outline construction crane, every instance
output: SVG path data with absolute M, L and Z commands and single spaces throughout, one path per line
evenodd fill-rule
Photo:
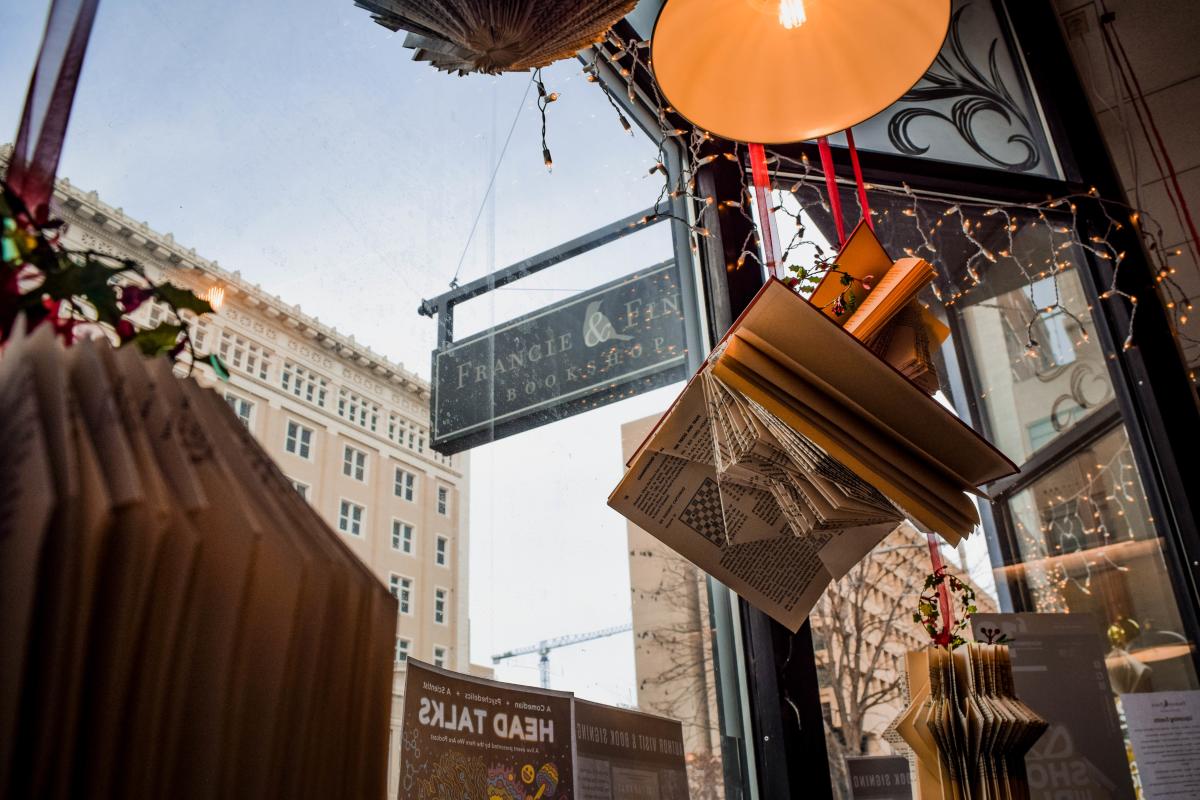
M 622 625 L 605 628 L 585 633 L 567 635 L 541 641 L 535 644 L 509 650 L 492 656 L 493 665 L 498 664 L 503 660 L 535 653 L 539 654 L 539 667 L 540 683 L 542 688 L 550 688 L 549 655 L 551 650 L 616 635 L 632 630 L 632 623 L 627 623 Z

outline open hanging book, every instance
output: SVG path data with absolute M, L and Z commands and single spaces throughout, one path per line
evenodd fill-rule
M 622 480 L 609 497 L 609 505 L 795 632 L 829 583 L 845 574 L 904 518 L 956 545 L 979 522 L 976 507 L 966 493 L 1017 470 L 1010 460 L 836 322 L 774 278 L 764 286 L 635 453 Z

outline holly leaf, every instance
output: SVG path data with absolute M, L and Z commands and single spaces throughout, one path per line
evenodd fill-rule
M 136 345 L 146 356 L 157 356 L 164 353 L 169 353 L 174 349 L 183 330 L 181 325 L 166 323 L 164 322 L 153 328 L 140 331 L 129 341 Z
M 188 310 L 198 315 L 212 313 L 213 309 L 207 300 L 199 297 L 189 290 L 177 287 L 165 281 L 154 288 L 156 293 L 167 302 L 179 310 Z

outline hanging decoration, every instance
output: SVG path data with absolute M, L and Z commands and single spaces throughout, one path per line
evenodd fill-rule
M 438 70 L 456 74 L 522 72 L 543 67 L 562 59 L 570 57 L 603 39 L 607 31 L 636 6 L 636 0 L 574 0 L 570 4 L 552 0 L 356 0 L 356 5 L 369 11 L 377 23 L 393 31 L 407 31 L 403 46 L 415 50 L 413 59 L 428 62 Z
M 60 156 L 98 0 L 55 0 L 52 5 L 5 178 L 0 183 L 0 346 L 5 343 L 20 323 L 26 331 L 48 323 L 68 345 L 89 328 L 124 344 L 131 343 L 149 355 L 187 356 L 189 367 L 202 357 L 195 352 L 189 322 L 183 312 L 197 316 L 214 310 L 208 301 L 168 283 L 155 283 L 137 263 L 95 251 L 72 251 L 62 243 L 63 223 L 52 216 L 50 202 Z M 172 317 L 149 329 L 138 329 L 129 317 L 149 300 L 161 302 Z M 214 355 L 207 358 L 219 376 L 225 370 Z
M 971 586 L 947 571 L 944 565 L 940 565 L 924 579 L 923 590 L 919 597 L 916 611 L 912 615 L 913 621 L 921 625 L 930 636 L 934 645 L 955 649 L 966 643 L 962 635 L 976 611 L 975 592 Z M 953 615 L 947 597 L 950 593 L 957 596 L 961 607 L 958 616 Z
M 1024 756 L 1049 727 L 1048 722 L 1016 696 L 1010 651 L 1006 644 L 970 644 L 954 651 L 939 646 L 908 653 L 906 658 L 909 704 L 888 728 L 910 749 L 916 761 L 917 797 L 923 800 L 958 798 L 1022 800 L 1031 796 Z
M 858 217 L 884 222 L 899 235 L 914 237 L 922 244 L 905 255 L 921 255 L 933 264 L 940 276 L 933 286 L 935 300 L 946 306 L 959 302 L 987 280 L 990 269 L 1018 269 L 1027 284 L 1048 278 L 1056 285 L 1060 276 L 1087 255 L 1112 264 L 1112 280 L 1101 297 L 1104 302 L 1123 304 L 1130 314 L 1121 344 L 1126 350 L 1135 346 L 1136 297 L 1119 289 L 1126 252 L 1115 240 L 1132 228 L 1142 240 L 1178 341 L 1200 344 L 1193 320 L 1193 300 L 1177 281 L 1179 250 L 1166 248 L 1161 223 L 1142 208 L 1101 196 L 1094 188 L 1083 194 L 1053 197 L 1037 203 L 1002 204 L 925 195 L 904 186 L 864 185 L 856 195 Z M 682 221 L 689 226 L 693 253 L 722 214 L 736 214 L 749 224 L 750 231 L 726 267 L 729 271 L 766 266 L 767 260 L 760 250 L 752 207 L 758 198 L 748 169 L 740 172 L 742 188 L 739 198 L 719 201 L 696 192 L 696 171 L 718 158 L 749 165 L 748 146 L 733 142 L 713 153 L 718 141 L 704 128 L 680 129 L 674 108 L 663 95 L 649 61 L 650 42 L 634 39 L 624 40 L 611 30 L 604 41 L 594 46 L 583 74 L 608 94 L 611 90 L 598 78 L 602 69 L 616 73 L 630 102 L 639 100 L 652 110 L 658 129 L 650 132 L 660 151 L 650 173 L 661 172 L 664 182 L 655 206 L 670 217 L 669 201 L 684 198 L 691 212 Z M 830 171 L 815 166 L 806 155 L 794 158 L 765 149 L 764 160 L 778 196 L 794 202 L 773 201 L 769 213 L 791 217 L 796 228 L 779 255 L 780 267 L 801 257 L 814 286 L 834 262 L 824 244 L 808 235 L 813 213 L 831 214 L 831 195 L 819 187 Z M 1039 227 L 1053 243 L 1053 252 L 1026 253 L 1010 248 L 986 248 L 977 235 L 984 221 L 1002 221 L 1013 234 L 1022 226 Z M 955 265 L 947 264 L 934 239 L 952 237 L 969 249 L 965 283 L 953 278 Z M 1078 208 L 1093 203 L 1105 226 L 1082 234 L 1077 226 Z M 867 193 L 908 207 L 898 214 L 884 209 L 863 213 Z M 667 146 L 679 142 L 684 166 L 672 180 L 665 169 Z M 1058 299 L 1050 308 L 1078 316 Z M 1027 343 L 1033 353 L 1046 344 L 1032 339 Z M 1191 381 L 1200 383 L 1200 373 L 1189 371 Z M 1031 329 L 1039 314 L 1031 312 L 1028 319 Z

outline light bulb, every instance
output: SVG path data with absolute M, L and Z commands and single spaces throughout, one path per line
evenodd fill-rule
M 798 27 L 806 21 L 806 15 L 803 0 L 780 0 L 778 12 L 778 22 L 786 29 L 793 29 Z
M 218 284 L 214 284 L 208 288 L 203 297 L 207 301 L 214 312 L 219 311 L 223 304 L 225 293 L 224 288 Z

